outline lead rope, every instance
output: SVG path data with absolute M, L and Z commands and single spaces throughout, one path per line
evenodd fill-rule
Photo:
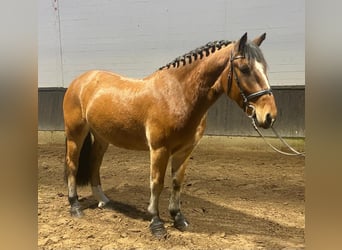
M 290 153 L 282 151 L 278 149 L 268 142 L 264 136 L 262 134 L 258 128 L 253 117 L 251 116 L 247 116 L 252 119 L 252 124 L 254 128 L 257 132 L 262 138 L 265 142 L 267 144 L 275 151 L 281 154 L 289 156 L 301 156 L 305 157 L 305 152 L 299 152 L 292 148 L 277 132 L 273 127 L 273 126 L 271 127 L 275 135 L 279 138 L 282 143 L 290 149 L 293 153 Z

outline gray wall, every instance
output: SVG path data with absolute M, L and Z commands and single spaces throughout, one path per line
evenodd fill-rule
M 63 104 L 63 100 L 66 89 L 64 88 L 39 88 L 38 91 L 38 130 L 64 130 L 63 110 L 62 106 Z
M 274 126 L 281 135 L 287 137 L 305 137 L 305 88 L 302 86 L 278 86 L 273 88 L 273 92 L 275 97 L 278 110 L 278 116 Z M 206 134 L 217 135 L 259 136 L 253 128 L 250 120 L 236 104 L 226 97 L 222 96 L 208 112 L 208 123 L 207 125 Z M 272 131 L 260 129 L 265 136 L 273 136 Z
M 303 86 L 292 87 L 278 86 L 273 88 L 273 92 L 275 96 L 278 109 L 278 118 L 275 127 L 282 136 L 291 137 L 305 137 L 305 90 Z M 251 136 L 257 135 L 252 127 L 249 119 L 245 116 L 240 108 L 232 101 L 223 96 L 209 109 L 206 134 L 215 135 L 228 135 Z M 38 104 L 39 130 L 64 130 L 62 108 L 63 97 L 65 92 L 65 88 L 40 88 L 38 95 Z M 270 131 L 264 130 L 264 135 L 271 135 Z
M 247 0 L 243 1 L 229 0 L 174 0 L 170 1 L 152 0 L 39 0 L 39 42 L 38 73 L 39 87 L 68 87 L 72 79 L 90 69 L 101 69 L 113 71 L 126 76 L 140 78 L 150 74 L 176 57 L 210 41 L 223 39 L 236 40 L 240 38 L 243 33 L 247 31 L 251 39 L 267 31 L 267 37 L 262 47 L 269 66 L 269 76 L 271 85 L 305 85 L 305 80 L 304 76 L 305 0 Z

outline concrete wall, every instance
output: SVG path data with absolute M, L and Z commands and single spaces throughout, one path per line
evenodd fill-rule
M 280 134 L 281 136 L 292 137 L 305 137 L 305 88 L 302 86 L 277 86 L 272 88 L 275 97 L 278 110 L 278 116 L 274 126 Z M 236 104 L 229 99 L 222 96 L 208 112 L 208 123 L 206 131 L 206 134 L 215 135 L 227 135 L 250 136 L 256 136 L 258 135 L 252 126 L 250 120 Z M 264 135 L 273 136 L 272 131 L 260 129 Z
M 272 89 L 276 99 L 278 110 L 278 117 L 275 126 L 278 131 L 282 136 L 291 137 L 305 137 L 305 90 L 303 86 L 293 86 L 289 87 L 281 86 L 277 86 Z M 223 96 L 209 109 L 206 134 L 213 135 L 228 135 L 251 136 L 257 135 L 252 127 L 249 119 L 244 114 L 240 108 L 232 101 Z M 38 95 L 38 104 L 39 130 L 64 130 L 62 107 L 63 97 L 65 92 L 65 88 L 40 88 Z M 270 131 L 264 130 L 265 135 L 271 135 Z
M 66 89 L 64 88 L 39 88 L 38 91 L 38 130 L 64 130 L 63 110 L 62 108 L 63 100 Z

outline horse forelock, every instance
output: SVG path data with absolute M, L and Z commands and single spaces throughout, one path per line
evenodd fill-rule
M 263 65 L 266 70 L 267 66 L 267 63 L 260 48 L 252 42 L 247 42 L 244 48 L 244 55 L 247 60 L 252 64 L 254 61 L 255 60 Z
M 174 60 L 164 66 L 160 67 L 159 70 L 168 69 L 172 67 L 175 68 L 186 65 L 186 64 L 190 64 L 193 62 L 208 56 L 216 51 L 222 49 L 220 48 L 225 47 L 232 43 L 232 41 L 226 40 L 219 40 L 221 41 L 216 41 L 210 42 L 187 53 L 174 59 Z

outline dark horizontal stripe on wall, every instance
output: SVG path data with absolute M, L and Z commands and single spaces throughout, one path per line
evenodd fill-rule
M 275 96 L 278 109 L 278 117 L 275 126 L 279 133 L 285 137 L 305 137 L 305 86 L 273 86 L 273 92 Z M 244 114 L 240 108 L 232 101 L 224 96 L 223 96 L 209 109 L 206 134 L 211 135 L 225 135 L 248 136 L 255 136 L 257 135 L 253 128 L 249 119 Z M 38 88 L 38 130 L 64 130 L 62 106 L 64 94 L 66 90 L 65 88 Z M 267 130 L 262 130 L 266 135 L 271 136 L 271 131 Z

